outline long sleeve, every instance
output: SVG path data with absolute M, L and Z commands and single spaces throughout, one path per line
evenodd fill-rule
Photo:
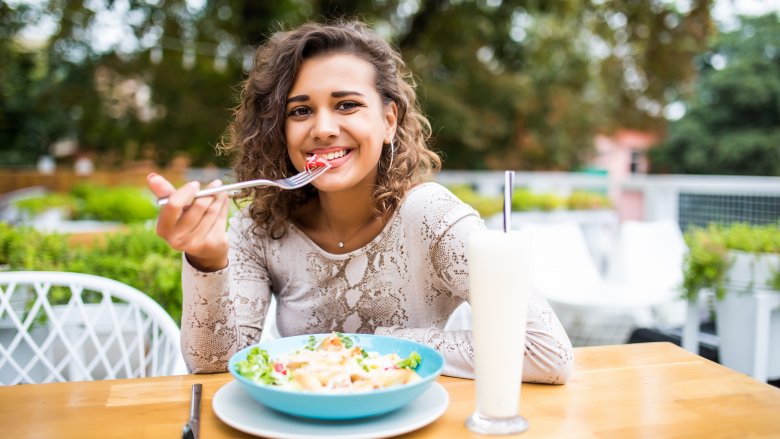
M 239 212 L 230 222 L 229 234 L 230 246 L 228 268 L 214 273 L 198 272 L 184 259 L 182 274 L 184 297 L 182 328 L 182 350 L 188 367 L 195 373 L 224 372 L 231 354 L 260 340 L 272 294 L 277 300 L 276 326 L 281 336 L 332 332 L 387 334 L 424 342 L 440 350 L 447 360 L 445 374 L 473 378 L 473 356 L 470 331 L 444 331 L 448 316 L 460 305 L 469 300 L 467 261 L 465 255 L 465 243 L 469 233 L 485 227 L 479 215 L 440 185 L 429 183 L 413 188 L 378 237 L 362 248 L 345 254 L 331 254 L 321 248 L 291 222 L 286 233 L 281 239 L 273 239 L 255 226 L 245 212 Z M 524 379 L 537 382 L 565 382 L 571 366 L 571 346 L 555 315 L 540 294 L 536 293 L 529 302 Z
M 537 291 L 533 291 L 528 304 L 528 313 L 523 370 L 523 381 L 536 383 L 555 384 L 563 384 L 570 378 L 573 364 L 573 356 L 570 342 L 558 320 L 544 299 Z M 474 371 L 472 335 L 470 330 L 447 331 L 436 328 L 403 328 L 396 326 L 389 328 L 378 328 L 377 334 L 397 337 L 412 340 L 435 348 L 444 355 L 446 363 L 443 375 L 474 379 Z
M 571 343 L 562 326 L 549 305 L 537 289 L 533 288 L 528 302 L 523 375 L 523 380 L 529 382 L 557 384 L 565 383 L 571 374 L 573 359 Z M 438 288 L 449 290 L 455 296 L 468 300 L 468 265 L 465 256 L 465 243 L 469 234 L 485 227 L 475 214 L 457 214 L 459 208 L 454 208 L 449 215 L 451 219 L 458 218 L 436 241 L 432 248 L 431 260 L 435 274 L 439 281 Z M 427 344 L 439 350 L 444 356 L 447 363 L 443 372 L 446 375 L 468 378 L 474 378 L 472 335 L 470 330 L 448 331 L 437 327 L 417 328 L 405 328 L 396 326 L 388 328 L 378 328 L 376 333 L 404 338 Z
M 228 267 L 216 272 L 206 273 L 195 270 L 184 257 L 182 270 L 183 308 L 181 342 L 183 355 L 188 368 L 192 373 L 213 373 L 226 371 L 229 358 L 236 352 L 246 346 L 259 341 L 267 309 L 270 303 L 270 284 L 262 252 L 257 249 L 257 238 L 251 234 L 248 219 L 239 216 L 231 220 L 229 232 L 230 246 Z

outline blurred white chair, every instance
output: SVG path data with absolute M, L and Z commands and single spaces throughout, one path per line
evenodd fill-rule
M 681 297 L 681 287 L 683 280 L 683 263 L 687 248 L 683 235 L 677 223 L 671 220 L 647 221 L 626 221 L 621 225 L 617 247 L 612 255 L 607 276 L 608 281 L 620 284 L 627 284 L 633 286 L 629 291 L 633 294 L 641 294 L 655 306 L 656 323 L 665 326 L 679 326 L 685 322 L 685 302 Z
M 575 222 L 555 222 L 547 224 L 528 222 L 519 225 L 519 233 L 523 234 L 532 254 L 532 270 L 534 283 L 554 308 L 565 327 L 569 319 L 574 319 L 577 311 L 569 308 L 587 305 L 592 300 L 588 297 L 602 284 L 602 279 L 591 255 L 581 228 Z M 446 330 L 469 329 L 471 324 L 470 306 L 465 302 L 451 314 L 445 327 Z
M 275 296 L 272 296 L 267 312 L 264 322 L 260 340 L 262 342 L 273 340 L 281 338 L 276 322 L 277 302 Z
M 529 244 L 532 256 L 531 270 L 534 282 L 549 300 L 554 300 L 559 302 L 585 305 L 595 300 L 590 294 L 602 284 L 602 278 L 589 251 L 583 232 L 577 224 L 572 222 L 559 222 L 548 224 L 525 224 L 520 230 Z
M 450 331 L 451 330 L 470 330 L 472 326 L 471 308 L 469 302 L 465 302 L 460 305 L 452 312 L 445 325 L 444 330 Z
M 180 350 L 180 331 L 172 318 L 150 297 L 134 288 L 114 280 L 87 274 L 59 272 L 0 272 L 0 385 L 126 378 L 179 374 L 187 373 Z
M 656 308 L 667 304 L 674 299 L 667 290 L 656 287 L 655 281 L 641 276 L 652 274 L 638 269 L 626 274 L 607 279 L 601 276 L 591 256 L 581 229 L 574 223 L 556 223 L 546 225 L 534 224 L 525 226 L 520 230 L 527 235 L 532 258 L 532 272 L 533 280 L 555 311 L 575 345 L 624 343 L 635 326 L 651 326 L 657 323 Z M 622 257 L 631 258 L 629 250 L 640 249 L 632 244 L 636 241 L 632 233 L 628 235 L 632 238 L 625 240 L 626 250 Z M 642 260 L 663 258 L 664 254 L 645 254 Z M 626 259 L 623 265 L 635 268 L 634 261 Z M 650 272 L 656 271 L 651 265 Z

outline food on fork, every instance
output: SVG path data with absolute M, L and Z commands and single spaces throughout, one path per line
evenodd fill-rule
M 315 169 L 321 167 L 325 167 L 329 165 L 327 160 L 315 154 L 308 157 L 305 166 L 305 170 L 310 173 Z
M 254 346 L 245 360 L 240 361 L 235 365 L 236 371 L 241 375 L 257 383 L 275 386 L 289 390 L 299 390 L 323 393 L 345 393 L 385 388 L 417 381 L 421 379 L 415 371 L 421 360 L 420 354 L 413 352 L 404 360 L 396 353 L 382 355 L 376 352 L 368 352 L 354 342 L 351 337 L 335 332 L 318 342 L 315 336 L 310 336 L 307 344 L 301 348 L 271 360 L 267 351 Z

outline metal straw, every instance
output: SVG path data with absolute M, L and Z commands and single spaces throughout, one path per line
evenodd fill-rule
M 504 192 L 503 221 L 504 232 L 507 233 L 511 230 L 511 218 L 512 196 L 513 189 L 514 183 L 514 171 L 505 171 Z

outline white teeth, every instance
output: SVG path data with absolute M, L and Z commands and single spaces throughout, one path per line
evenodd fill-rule
M 318 154 L 317 155 L 321 158 L 323 158 L 329 161 L 337 159 L 345 156 L 350 151 L 347 149 L 337 151 L 328 153 Z M 315 154 L 309 153 L 307 153 L 307 156 L 310 157 L 314 155 Z
M 342 157 L 346 155 L 347 151 L 348 150 L 340 150 L 340 151 L 323 154 L 322 157 L 323 157 L 330 161 L 331 160 L 337 159 Z

